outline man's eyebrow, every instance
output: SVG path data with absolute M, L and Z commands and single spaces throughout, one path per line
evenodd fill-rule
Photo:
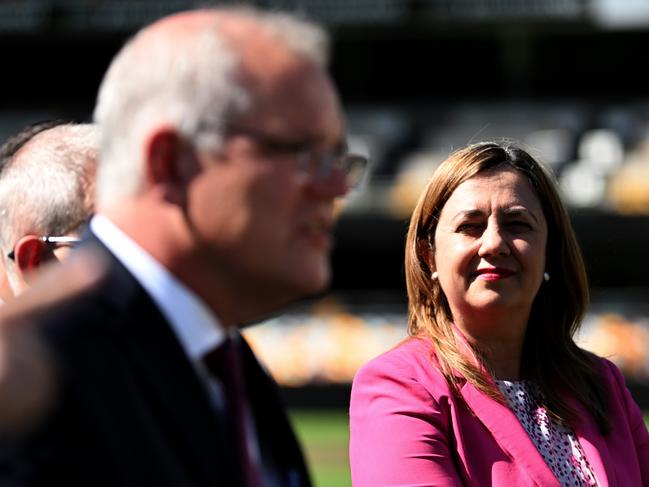
M 323 145 L 325 144 L 331 147 L 336 148 L 344 149 L 347 145 L 347 141 L 348 133 L 343 133 L 339 134 L 334 137 L 331 136 L 331 134 L 320 133 L 316 133 L 309 131 L 301 135 L 302 140 L 306 141 L 315 145 Z
M 346 154 L 349 150 L 346 136 L 344 135 L 335 140 L 329 139 L 319 136 L 307 136 L 301 139 L 302 145 L 317 149 L 322 148 L 328 151 L 331 151 L 336 154 Z

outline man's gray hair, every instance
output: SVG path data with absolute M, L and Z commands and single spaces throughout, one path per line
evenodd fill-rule
M 0 248 L 6 264 L 6 257 L 20 238 L 28 234 L 43 235 L 64 235 L 76 229 L 90 217 L 94 208 L 94 193 L 99 137 L 98 128 L 92 124 L 64 124 L 49 128 L 32 136 L 14 153 L 2 160 L 0 171 Z M 13 266 L 5 265 L 10 281 L 13 279 Z
M 214 22 L 189 35 L 149 35 L 151 28 L 142 30 L 123 47 L 111 64 L 100 87 L 94 118 L 101 128 L 101 162 L 98 173 L 98 203 L 102 205 L 139 193 L 143 182 L 142 140 L 145 133 L 154 125 L 167 124 L 200 149 L 214 151 L 219 149 L 228 121 L 248 108 L 252 97 L 236 78 L 240 60 L 239 54 L 218 31 L 222 17 L 252 21 L 290 50 L 323 68 L 328 62 L 328 37 L 320 27 L 285 13 L 259 11 L 251 8 L 219 8 L 205 11 L 215 13 Z

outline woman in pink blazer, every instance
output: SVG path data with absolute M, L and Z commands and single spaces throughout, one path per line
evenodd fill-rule
M 649 436 L 639 408 L 628 392 L 620 371 L 610 362 L 578 348 L 573 340 L 588 303 L 588 287 L 583 263 L 574 233 L 550 173 L 526 152 L 512 144 L 476 143 L 451 155 L 433 174 L 412 216 L 406 250 L 406 272 L 409 300 L 409 339 L 364 366 L 354 379 L 350 412 L 350 456 L 353 486 L 611 486 L 628 487 L 649 485 Z

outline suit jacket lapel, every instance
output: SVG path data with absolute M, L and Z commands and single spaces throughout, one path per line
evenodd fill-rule
M 226 436 L 209 399 L 202 383 L 163 319 L 157 316 L 152 320 L 147 320 L 147 310 L 142 310 L 130 336 L 133 347 L 133 362 L 141 373 L 143 388 L 147 386 L 152 402 L 158 406 L 161 420 L 177 444 L 178 454 L 191 465 L 191 470 L 198 473 L 202 480 L 197 485 L 222 484 L 214 480 L 220 478 L 224 483 L 236 485 L 234 479 L 239 475 L 231 468 L 237 465 L 233 450 L 228 447 Z
M 149 296 L 134 278 L 100 242 L 94 239 L 98 248 L 110 257 L 109 275 L 101 287 L 105 297 L 117 310 L 113 325 L 124 338 L 124 347 L 146 400 L 157 416 L 178 457 L 183 459 L 198 485 L 237 485 L 236 476 L 232 468 L 236 463 L 232 451 L 227 447 L 224 432 L 212 407 L 204 387 L 169 326 Z
M 289 487 L 307 487 L 311 485 L 305 462 L 299 445 L 288 418 L 276 384 L 266 373 L 260 365 L 246 342 L 241 337 L 243 365 L 250 403 L 258 435 L 260 448 L 263 456 L 271 461 L 278 470 L 280 477 L 280 484 Z

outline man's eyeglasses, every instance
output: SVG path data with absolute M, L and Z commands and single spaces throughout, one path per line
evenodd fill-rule
M 55 247 L 58 246 L 74 246 L 80 243 L 81 239 L 77 237 L 67 236 L 41 236 L 39 239 L 48 245 Z M 11 260 L 15 260 L 15 249 L 10 252 L 6 256 Z
M 280 154 L 294 154 L 296 158 L 298 171 L 318 181 L 326 180 L 335 170 L 340 171 L 344 177 L 347 189 L 354 189 L 362 181 L 368 162 L 368 158 L 359 154 L 349 154 L 346 147 L 325 151 L 316 149 L 309 143 L 285 140 L 246 128 L 229 126 L 227 130 L 227 134 L 249 137 L 269 151 Z

